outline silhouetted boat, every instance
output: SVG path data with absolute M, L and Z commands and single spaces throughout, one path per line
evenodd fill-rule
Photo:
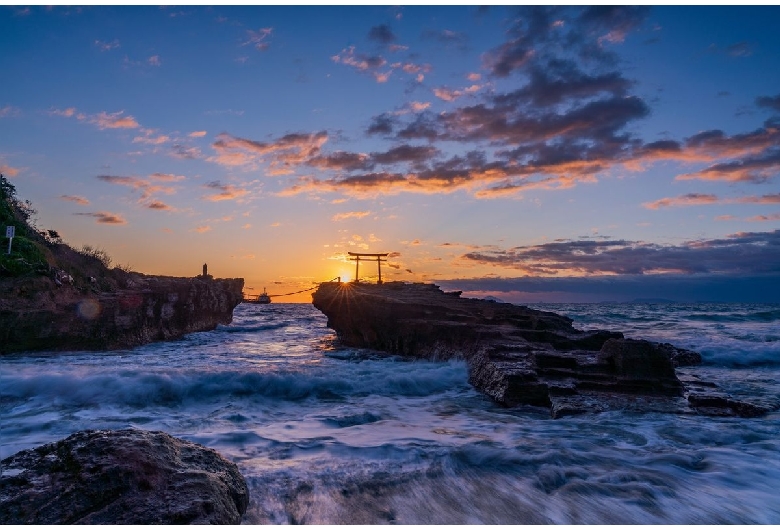
M 267 304 L 271 303 L 271 299 L 270 297 L 267 293 L 265 287 L 263 293 L 260 294 L 254 302 L 254 303 L 263 304 Z

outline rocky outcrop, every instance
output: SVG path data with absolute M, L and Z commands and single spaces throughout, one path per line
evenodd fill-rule
M 249 502 L 248 488 L 236 465 L 226 460 L 213 450 L 163 433 L 137 430 L 83 431 L 57 442 L 21 452 L 3 460 L 0 483 L 0 524 L 239 524 Z
M 33 350 L 98 350 L 127 348 L 154 341 L 174 339 L 191 332 L 215 329 L 216 325 L 231 323 L 233 310 L 242 300 L 243 279 L 175 278 L 113 271 L 111 278 L 74 279 L 57 270 L 48 276 L 0 280 L 0 353 Z
M 461 298 L 459 293 L 444 293 L 436 285 L 393 282 L 380 285 L 355 283 L 322 283 L 313 295 L 313 304 L 327 316 L 329 324 L 344 345 L 375 349 L 394 354 L 430 359 L 464 358 L 468 364 L 471 385 L 506 406 L 533 405 L 550 407 L 552 417 L 558 417 L 585 412 L 623 409 L 752 416 L 766 412 L 762 407 L 718 396 L 708 384 L 697 381 L 685 385 L 677 376 L 675 367 L 700 364 L 701 354 L 665 343 L 626 339 L 621 333 L 599 330 L 576 330 L 570 318 L 552 313 L 493 301 Z

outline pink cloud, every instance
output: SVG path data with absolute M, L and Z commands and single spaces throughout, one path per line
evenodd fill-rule
M 76 204 L 86 205 L 90 204 L 90 201 L 84 197 L 80 196 L 66 195 L 61 195 L 59 198 L 62 200 L 73 202 L 78 203 Z
M 270 44 L 267 40 L 271 35 L 273 31 L 273 27 L 269 27 L 265 28 L 261 28 L 257 31 L 247 30 L 248 40 L 242 44 L 242 46 L 253 45 L 257 50 L 262 51 L 267 50 Z
M 97 223 L 102 224 L 124 225 L 128 223 L 121 215 L 102 211 L 97 212 L 83 213 L 75 213 L 72 215 L 87 216 L 95 218 Z
M 18 108 L 10 105 L 6 105 L 5 107 L 0 108 L 0 118 L 17 117 L 21 115 L 21 110 Z
M 124 116 L 124 111 L 117 111 L 119 112 L 111 113 L 101 112 L 91 118 L 90 122 L 96 125 L 101 129 L 130 128 L 136 128 L 140 127 L 139 123 L 131 116 Z
M 644 208 L 655 210 L 661 208 L 709 204 L 717 203 L 719 200 L 717 196 L 710 194 L 706 194 L 690 193 L 679 197 L 663 198 L 655 201 L 643 203 Z
M 203 137 L 207 134 L 207 131 L 194 131 L 188 134 L 189 138 L 190 137 L 196 138 Z
M 217 191 L 217 193 L 205 196 L 204 199 L 213 202 L 238 199 L 248 194 L 248 190 L 240 188 L 230 184 L 222 184 L 216 180 L 205 185 L 205 187 Z

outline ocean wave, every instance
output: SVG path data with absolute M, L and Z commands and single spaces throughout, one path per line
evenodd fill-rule
M 272 323 L 249 324 L 241 325 L 225 325 L 227 326 L 219 325 L 215 331 L 227 333 L 249 333 L 265 331 L 270 331 L 287 327 L 290 323 L 286 322 L 274 322 Z
M 461 389 L 468 388 L 465 364 L 456 362 L 448 363 L 398 363 L 375 361 L 367 361 L 359 364 L 345 364 L 343 371 L 311 372 L 302 371 L 262 372 L 216 371 L 138 371 L 125 369 L 115 374 L 103 371 L 85 374 L 80 369 L 70 373 L 38 371 L 34 375 L 20 376 L 5 374 L 0 378 L 0 399 L 13 401 L 32 399 L 66 403 L 79 406 L 124 405 L 133 407 L 168 406 L 216 401 L 229 397 L 248 400 L 266 399 L 296 402 L 311 399 L 336 401 L 352 396 L 367 396 L 371 395 L 417 397 L 440 393 L 454 388 Z

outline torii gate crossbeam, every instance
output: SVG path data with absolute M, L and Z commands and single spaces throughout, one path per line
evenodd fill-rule
M 382 285 L 381 268 L 381 262 L 386 261 L 386 259 L 381 259 L 387 257 L 389 253 L 360 253 L 348 252 L 348 256 L 349 255 L 353 257 L 348 259 L 356 262 L 356 266 L 355 281 L 359 281 L 359 265 L 361 258 L 364 259 L 368 258 L 372 261 L 375 259 L 377 263 L 378 271 L 378 283 Z

